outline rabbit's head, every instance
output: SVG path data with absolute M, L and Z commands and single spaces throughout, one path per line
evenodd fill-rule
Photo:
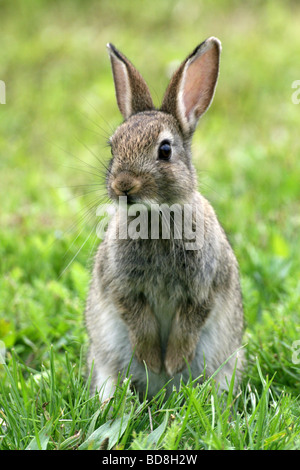
M 218 76 L 220 52 L 221 48 L 219 40 L 212 37 L 203 42 L 187 57 L 174 74 L 165 93 L 161 108 L 158 110 L 154 107 L 150 93 L 145 81 L 129 60 L 112 45 L 108 44 L 115 86 L 117 102 L 124 120 L 110 139 L 112 158 L 107 176 L 108 195 L 115 201 L 120 196 L 127 196 L 129 202 L 168 204 L 187 202 L 196 186 L 195 172 L 191 160 L 190 142 L 199 118 L 208 108 L 212 100 Z

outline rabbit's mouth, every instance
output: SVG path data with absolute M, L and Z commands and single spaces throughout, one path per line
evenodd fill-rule
M 141 190 L 142 183 L 140 179 L 135 176 L 131 171 L 126 170 L 118 173 L 114 178 L 111 183 L 110 187 L 113 193 L 118 197 L 123 196 L 127 196 L 127 197 L 135 195 Z
M 135 204 L 140 204 L 142 203 L 141 199 L 136 196 L 128 194 L 129 195 L 123 196 L 123 197 L 127 198 L 127 202 L 126 200 L 127 206 L 131 206 Z
M 137 207 L 143 206 L 147 209 L 151 209 L 152 205 L 157 204 L 157 202 L 156 201 L 141 197 L 141 196 L 137 195 L 133 195 L 127 194 L 129 195 L 124 195 L 114 198 L 114 199 L 118 204 L 125 205 L 129 207 L 131 207 L 135 205 L 139 206 Z
M 108 193 L 111 199 L 117 202 L 121 199 L 125 205 L 141 204 L 148 205 L 148 201 L 157 202 L 157 186 L 152 176 L 148 174 L 138 174 L 135 172 L 126 169 L 119 172 L 110 179 L 108 186 Z

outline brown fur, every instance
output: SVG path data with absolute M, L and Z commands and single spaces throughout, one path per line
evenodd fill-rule
M 186 249 L 188 238 L 177 239 L 176 230 L 179 219 L 171 218 L 171 237 L 164 240 L 163 231 L 164 217 L 161 215 L 158 239 L 150 238 L 122 239 L 118 236 L 123 228 L 120 210 L 116 212 L 109 224 L 106 235 L 98 250 L 86 310 L 86 321 L 90 339 L 89 365 L 94 362 L 93 390 L 101 388 L 104 398 L 111 394 L 119 373 L 125 373 L 129 366 L 136 387 L 141 394 L 148 386 L 150 394 L 154 394 L 172 377 L 174 385 L 179 385 L 180 378 L 187 380 L 191 371 L 193 379 L 202 375 L 206 365 L 206 373 L 209 377 L 226 361 L 218 376 L 221 387 L 226 389 L 226 380 L 230 380 L 236 359 L 241 371 L 243 354 L 237 352 L 241 345 L 243 326 L 243 311 L 237 261 L 211 206 L 197 191 L 196 177 L 191 158 L 191 137 L 201 114 L 206 111 L 212 99 L 218 75 L 220 44 L 215 38 L 210 38 L 195 49 L 176 71 L 167 89 L 161 110 L 154 110 L 150 94 L 143 79 L 130 62 L 113 45 L 109 46 L 118 105 L 125 120 L 110 139 L 113 157 L 107 177 L 108 194 L 115 202 L 122 193 L 133 202 L 145 204 L 148 211 L 150 203 L 184 206 L 187 202 L 193 209 L 193 229 L 201 220 L 202 230 L 201 244 L 192 250 Z M 172 148 L 170 162 L 158 159 L 158 147 L 167 138 Z M 128 217 L 126 230 L 135 217 Z M 148 220 L 150 235 L 153 222 Z M 146 367 L 148 371 L 149 384 L 147 380 Z M 232 354 L 233 358 L 226 362 Z

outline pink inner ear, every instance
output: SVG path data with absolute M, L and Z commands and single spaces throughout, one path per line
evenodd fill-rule
M 188 121 L 194 117 L 197 119 L 205 112 L 211 101 L 213 94 L 218 72 L 218 52 L 216 47 L 212 47 L 194 60 L 189 66 L 186 72 L 183 89 L 183 101 L 185 112 L 185 116 Z

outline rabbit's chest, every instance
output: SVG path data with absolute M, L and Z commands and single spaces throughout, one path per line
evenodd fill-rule
M 127 295 L 131 293 L 134 296 L 140 293 L 146 298 L 160 326 L 160 332 L 163 345 L 168 337 L 173 317 L 179 305 L 184 302 L 187 297 L 191 295 L 191 291 L 193 283 L 187 269 L 186 260 L 184 254 L 179 254 L 172 252 L 171 248 L 166 244 L 162 246 L 155 245 L 155 249 L 137 249 L 137 245 L 133 244 L 131 253 L 120 252 L 118 259 L 119 266 L 118 271 L 120 287 Z
M 120 251 L 117 261 L 117 270 L 119 275 L 129 290 L 134 290 L 141 291 L 150 299 L 165 298 L 171 303 L 188 291 L 192 280 L 189 260 L 187 258 L 187 254 L 182 252 L 173 252 L 168 243 L 162 244 L 157 243 L 153 246 L 145 244 L 141 245 L 133 243 L 126 251 Z

